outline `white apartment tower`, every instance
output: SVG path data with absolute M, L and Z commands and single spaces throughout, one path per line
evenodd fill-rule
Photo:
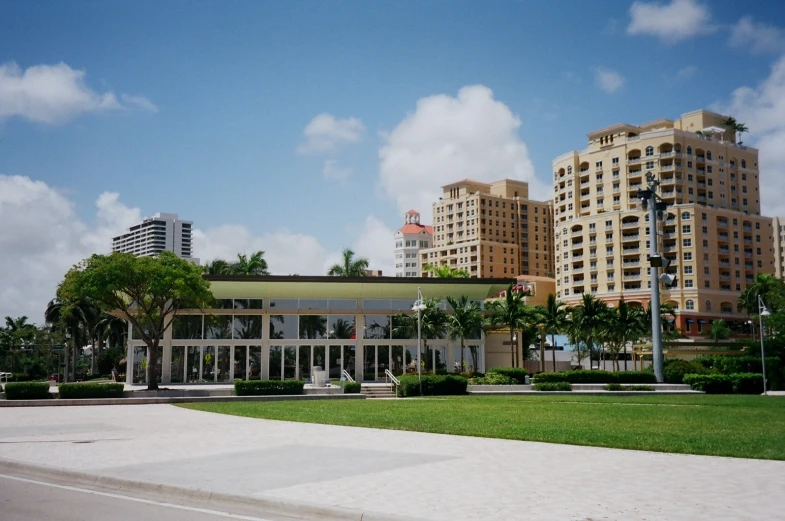
M 410 210 L 404 215 L 405 223 L 395 234 L 395 277 L 418 277 L 420 272 L 418 263 L 420 250 L 431 248 L 433 240 L 433 227 L 420 224 L 420 213 L 414 210 Z
M 177 214 L 157 213 L 152 217 L 146 218 L 140 223 L 133 225 L 123 234 L 113 238 L 112 250 L 115 252 L 130 253 L 140 256 L 154 256 L 163 251 L 172 251 L 179 257 L 197 262 L 199 261 L 192 258 L 192 222 L 180 220 Z

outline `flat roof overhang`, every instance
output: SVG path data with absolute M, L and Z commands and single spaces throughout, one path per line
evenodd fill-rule
M 495 296 L 517 280 L 513 278 L 480 278 L 458 279 L 386 277 L 361 277 L 355 278 L 320 276 L 255 276 L 233 275 L 203 275 L 209 282 L 214 296 L 219 299 L 232 298 L 301 298 L 324 299 L 417 299 L 417 287 L 421 288 L 424 298 L 460 297 L 464 295 L 473 300 L 482 300 Z

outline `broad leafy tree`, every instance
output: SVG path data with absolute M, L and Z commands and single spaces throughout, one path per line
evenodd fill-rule
M 351 277 L 364 277 L 369 266 L 369 261 L 365 258 L 355 258 L 355 252 L 348 248 L 343 250 L 342 255 L 342 262 L 334 265 L 328 270 L 328 276 Z
M 170 252 L 165 251 L 155 257 L 139 257 L 129 254 L 94 255 L 69 270 L 58 289 L 58 299 L 68 307 L 81 299 L 85 299 L 107 312 L 130 322 L 148 348 L 147 375 L 148 390 L 156 390 L 158 386 L 156 371 L 159 343 L 180 309 L 208 307 L 214 301 L 207 282 L 201 275 L 200 268 Z
M 505 294 L 504 298 L 491 302 L 487 307 L 490 312 L 489 321 L 492 328 L 499 329 L 508 329 L 510 337 L 511 357 L 511 367 L 516 367 L 518 358 L 517 347 L 514 337 L 516 331 L 522 331 L 529 326 L 533 319 L 533 311 L 524 301 L 522 292 L 518 291 L 513 291 L 514 286 L 511 282 Z
M 464 360 L 465 340 L 480 337 L 484 328 L 485 322 L 485 317 L 484 312 L 479 303 L 469 300 L 468 296 L 465 295 L 458 298 L 448 297 L 446 299 L 452 309 L 452 313 L 447 315 L 447 332 L 450 339 L 454 341 L 459 339 L 460 343 L 461 355 L 460 359 L 461 371 L 464 371 Z M 479 370 L 476 349 L 472 349 L 472 354 L 474 365 L 474 371 Z

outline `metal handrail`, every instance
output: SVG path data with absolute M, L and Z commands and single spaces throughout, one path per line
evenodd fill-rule
M 389 369 L 385 369 L 385 373 L 386 379 L 388 379 L 392 381 L 393 385 L 397 388 L 397 386 L 400 386 L 400 382 L 393 374 Z
M 347 371 L 344 369 L 342 369 L 342 375 L 347 381 L 351 382 L 355 382 L 355 381 L 348 371 Z

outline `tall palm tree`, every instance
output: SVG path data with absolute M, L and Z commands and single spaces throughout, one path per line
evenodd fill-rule
M 743 133 L 748 131 L 748 127 L 743 123 L 740 122 L 735 125 L 734 129 L 738 136 L 738 144 L 740 145 L 742 144 L 741 137 Z
M 513 291 L 514 284 L 511 283 L 505 293 L 505 298 L 490 303 L 488 308 L 491 313 L 489 319 L 491 326 L 498 329 L 505 328 L 509 329 L 511 352 L 511 367 L 516 367 L 518 357 L 517 346 L 514 340 L 515 336 L 515 331 L 525 329 L 531 320 L 532 310 L 528 308 L 520 291 Z
M 738 123 L 736 119 L 732 116 L 728 116 L 726 120 L 722 123 L 726 128 L 733 133 L 732 138 L 735 143 L 736 140 L 736 134 Z
M 5 317 L 6 330 L 10 343 L 9 347 L 12 349 L 21 345 L 28 341 L 32 340 L 35 334 L 35 326 L 28 322 L 28 317 L 24 316 L 18 317 L 15 319 L 9 316 Z
M 621 299 L 617 307 L 610 309 L 604 326 L 605 330 L 603 335 L 607 341 L 607 348 L 610 354 L 613 358 L 613 369 L 619 371 L 618 355 L 626 346 L 630 342 L 634 342 L 644 335 L 648 329 L 645 320 L 646 315 L 643 308 L 631 306 L 622 299 Z M 627 370 L 627 359 L 625 355 L 625 370 Z
M 478 338 L 482 333 L 485 323 L 485 318 L 484 313 L 480 305 L 476 302 L 470 302 L 468 296 L 464 295 L 456 299 L 452 297 L 447 297 L 446 299 L 452 309 L 452 313 L 447 316 L 447 332 L 450 339 L 454 341 L 459 339 L 461 352 L 461 371 L 463 371 L 464 365 L 464 356 L 465 340 L 468 338 Z M 474 370 L 478 371 L 476 355 L 473 349 L 472 354 L 474 361 Z
M 354 258 L 355 252 L 347 248 L 342 251 L 343 263 L 333 265 L 328 271 L 328 276 L 351 277 L 364 277 L 369 266 L 369 262 L 367 258 Z
M 715 344 L 718 344 L 720 340 L 724 340 L 730 338 L 732 332 L 724 320 L 712 320 L 707 336 L 707 337 L 714 340 Z
M 739 297 L 739 304 L 747 310 L 748 314 L 757 314 L 758 310 L 758 297 L 760 296 L 765 306 L 772 312 L 777 311 L 783 307 L 783 302 L 785 299 L 785 282 L 770 274 L 764 273 L 760 273 L 756 275 L 755 282 L 744 290 Z
M 551 335 L 553 372 L 556 372 L 556 350 L 555 335 L 563 332 L 567 326 L 568 316 L 568 310 L 565 303 L 558 300 L 555 294 L 552 293 L 548 295 L 545 305 L 538 306 L 538 312 L 541 318 L 545 333 Z
M 222 259 L 215 259 L 215 260 L 208 262 L 202 267 L 203 273 L 213 275 L 223 275 L 230 274 L 232 270 L 232 267 L 230 263 Z
M 660 303 L 660 321 L 664 332 L 665 331 L 673 331 L 671 324 L 676 315 L 676 311 L 672 304 L 668 303 Z M 646 326 L 645 334 L 651 337 L 652 335 L 652 314 L 651 303 L 648 303 L 643 313 Z
M 76 360 L 77 350 L 83 343 L 83 326 L 88 322 L 86 311 L 86 302 L 82 301 L 73 303 L 69 302 L 64 302 L 58 299 L 54 299 L 49 303 L 45 312 L 45 319 L 47 323 L 59 328 L 71 335 L 70 343 L 66 340 L 64 350 L 65 365 L 64 378 L 64 382 L 67 382 L 71 373 L 75 376 L 76 370 Z
M 249 257 L 244 254 L 238 254 L 236 262 L 230 265 L 229 270 L 231 274 L 244 275 L 269 275 L 268 265 L 264 257 L 264 251 L 256 251 L 249 256 Z
M 571 317 L 571 325 L 580 340 L 584 341 L 588 348 L 590 363 L 590 367 L 592 367 L 592 355 L 595 347 L 602 333 L 608 312 L 608 306 L 603 301 L 599 300 L 592 294 L 588 293 L 584 293 L 580 304 L 572 308 Z M 600 364 L 601 359 L 598 355 L 598 368 Z
M 423 271 L 430 274 L 432 277 L 441 278 L 470 278 L 469 272 L 465 270 L 453 268 L 448 265 L 425 264 L 423 267 Z

